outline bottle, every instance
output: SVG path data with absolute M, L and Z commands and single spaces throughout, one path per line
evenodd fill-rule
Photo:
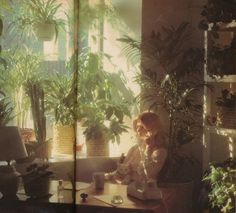
M 119 162 L 120 164 L 124 163 L 125 157 L 124 153 L 122 153 L 122 155 L 120 157 Z
M 63 180 L 59 180 L 58 182 L 57 193 L 58 202 L 64 202 L 64 194 L 63 189 L 64 191 L 63 184 Z

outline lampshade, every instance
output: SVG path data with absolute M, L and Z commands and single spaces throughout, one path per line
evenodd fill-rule
M 19 128 L 15 126 L 10 126 L 8 127 L 0 127 L 0 161 L 9 161 L 23 158 L 27 157 L 27 152 L 23 143 L 20 135 Z

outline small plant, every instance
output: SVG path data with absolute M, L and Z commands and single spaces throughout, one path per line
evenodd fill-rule
M 48 170 L 49 166 L 48 164 L 43 164 L 41 165 L 34 163 L 27 167 L 26 172 L 25 174 L 21 175 L 22 179 L 23 179 L 24 187 L 26 195 L 31 196 L 29 197 L 34 198 L 48 196 L 50 192 L 50 183 L 49 179 L 52 177 L 53 173 L 53 172 Z
M 33 181 L 37 181 L 42 178 L 48 178 L 52 177 L 53 173 L 53 172 L 48 170 L 49 166 L 50 165 L 46 164 L 39 165 L 35 163 L 31 164 L 26 168 L 26 173 L 22 175 L 23 180 L 24 178 L 24 183 L 30 182 Z
M 221 91 L 222 96 L 217 98 L 216 104 L 219 106 L 223 107 L 232 108 L 232 109 L 236 107 L 236 94 L 229 91 L 230 90 L 225 89 Z
M 230 159 L 221 164 L 215 165 L 211 165 L 210 168 L 210 172 L 204 177 L 203 181 L 204 181 L 209 185 L 210 191 L 208 195 L 209 201 L 212 207 L 215 208 L 215 207 L 220 208 L 221 212 L 226 213 L 233 213 L 235 209 L 236 187 L 236 163 L 235 159 Z

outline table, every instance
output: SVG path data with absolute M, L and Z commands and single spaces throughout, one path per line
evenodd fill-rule
M 17 196 L 20 199 L 8 201 L 1 200 L 0 203 L 0 212 L 3 212 L 2 209 L 1 208 L 5 208 L 4 213 L 5 212 L 9 212 L 5 210 L 10 208 L 10 212 L 18 212 L 17 210 L 22 207 L 25 208 L 22 212 L 39 212 L 41 211 L 30 210 L 28 211 L 29 206 L 33 208 L 39 209 L 43 209 L 42 212 L 64 213 L 81 212 L 87 212 L 85 213 L 94 212 L 92 213 L 101 212 L 113 213 L 124 212 L 131 212 L 136 213 L 140 212 L 151 213 L 165 213 L 164 207 L 161 202 L 157 201 L 143 201 L 127 196 L 126 191 L 127 186 L 115 184 L 107 183 L 106 182 L 103 190 L 96 190 L 93 184 L 86 188 L 76 191 L 76 199 L 73 203 L 72 194 L 72 190 L 64 189 L 63 193 L 64 195 L 63 200 L 58 199 L 57 192 L 58 181 L 50 181 L 50 193 L 53 196 L 36 199 L 30 199 L 24 194 L 24 190 L 19 190 Z M 124 201 L 122 204 L 115 205 L 111 203 L 111 199 L 113 195 L 121 195 Z M 88 197 L 84 203 L 79 195 L 82 193 L 87 193 Z M 65 180 L 63 184 L 69 184 Z

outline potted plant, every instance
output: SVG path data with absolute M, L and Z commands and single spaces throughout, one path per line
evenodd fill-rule
M 53 174 L 53 172 L 48 170 L 49 166 L 48 164 L 43 164 L 41 165 L 34 163 L 28 166 L 26 170 L 26 173 L 21 175 L 23 182 L 26 195 L 31 196 L 29 197 L 34 198 L 43 197 L 49 195 L 49 181 Z
M 46 82 L 45 87 L 45 109 L 47 112 L 49 117 L 51 117 L 54 122 L 53 127 L 53 146 L 54 146 L 53 150 L 65 154 L 73 154 L 73 145 L 75 141 L 75 129 L 74 131 L 75 117 L 74 100 L 76 100 L 76 96 L 73 89 L 72 84 L 72 72 L 69 70 L 63 74 L 58 74 L 60 73 L 52 74 Z
M 214 213 L 218 212 L 229 213 L 233 213 L 235 210 L 236 206 L 235 202 L 236 194 L 236 160 L 231 158 L 223 162 L 211 164 L 210 167 L 209 171 L 207 171 L 203 179 L 203 180 L 205 184 L 206 191 L 208 191 L 209 212 L 214 212 Z
M 22 138 L 27 130 L 27 134 L 31 136 L 35 134 L 35 138 L 38 143 L 30 143 L 33 141 L 27 141 L 26 146 L 29 153 L 33 154 L 37 153 L 37 149 L 42 145 L 44 148 L 45 143 L 48 144 L 46 141 L 46 120 L 44 106 L 44 95 L 43 86 L 45 78 L 45 74 L 43 71 L 41 66 L 42 60 L 40 56 L 29 52 L 17 52 L 11 56 L 9 52 L 7 71 L 1 75 L 1 85 L 6 93 L 13 101 L 15 107 L 14 109 L 16 116 L 16 122 L 19 127 L 22 128 Z M 26 124 L 27 116 L 30 110 L 32 114 L 33 120 L 34 129 L 25 128 Z M 46 158 L 49 156 L 42 155 L 41 158 Z M 40 156 L 38 153 L 38 157 Z
M 87 153 L 89 155 L 95 155 L 99 156 L 108 155 L 108 145 L 109 140 L 119 142 L 119 135 L 123 132 L 127 131 L 127 128 L 123 122 L 125 116 L 130 116 L 129 109 L 129 104 L 132 99 L 132 95 L 128 96 L 127 94 L 130 94 L 130 90 L 126 88 L 125 84 L 121 81 L 121 89 L 120 89 L 114 85 L 114 76 L 118 80 L 122 78 L 119 75 L 115 76 L 105 71 L 102 65 L 102 61 L 105 57 L 104 55 L 92 53 L 88 50 L 84 50 L 79 57 L 78 89 L 79 92 L 78 97 L 78 109 L 82 126 L 85 128 L 84 133 L 86 139 Z M 130 97 L 129 101 L 125 98 Z M 98 151 L 95 153 L 92 151 Z
M 163 27 L 162 32 L 152 32 L 151 36 L 144 38 L 142 42 L 138 41 L 126 36 L 118 40 L 128 44 L 124 49 L 128 57 L 132 57 L 136 55 L 138 50 L 142 57 L 142 62 L 141 67 L 142 71 L 137 77 L 137 81 L 141 87 L 141 92 L 139 96 L 141 103 L 150 109 L 166 111 L 168 123 L 168 137 L 169 141 L 168 148 L 168 158 L 158 178 L 160 183 L 164 188 L 168 187 L 167 191 L 171 193 L 169 201 L 167 197 L 166 202 L 170 209 L 183 212 L 189 212 L 192 204 L 192 199 L 193 181 L 199 181 L 200 177 L 200 165 L 194 157 L 182 151 L 185 145 L 201 138 L 202 108 L 201 100 L 199 94 L 200 89 L 203 88 L 203 81 L 201 81 L 201 70 L 203 70 L 203 51 L 197 48 L 187 48 L 185 43 L 190 36 L 187 23 L 181 23 L 177 28 L 171 27 Z
M 30 1 L 24 0 L 25 1 L 21 1 L 19 5 L 15 8 L 16 10 L 16 14 L 15 19 L 12 23 L 16 26 L 21 30 L 25 30 L 29 32 L 33 30 L 39 40 L 45 41 L 49 41 L 53 39 L 54 35 L 56 35 L 55 38 L 57 39 L 59 28 L 64 26 L 64 21 L 56 16 L 57 13 L 59 9 L 62 5 L 61 3 L 57 3 L 57 0 L 34 0 Z

